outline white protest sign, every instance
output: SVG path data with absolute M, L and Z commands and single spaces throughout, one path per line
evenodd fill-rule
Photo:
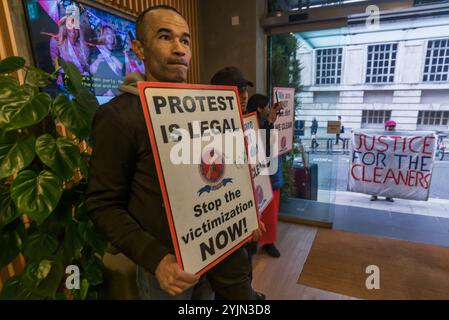
M 244 116 L 245 134 L 247 138 L 249 161 L 252 166 L 252 174 L 254 181 L 257 205 L 260 213 L 263 214 L 264 211 L 273 198 L 273 194 L 270 177 L 269 166 L 269 162 L 266 156 L 263 140 L 264 135 L 260 131 L 257 117 L 257 113 L 252 113 Z
M 352 149 L 348 183 L 348 190 L 372 195 L 424 201 L 428 200 L 436 148 L 436 138 L 433 132 L 412 132 L 365 130 L 354 130 L 352 137 Z
M 253 231 L 258 228 L 258 214 L 250 168 L 246 160 L 246 149 L 243 132 L 243 122 L 236 88 L 196 85 L 141 82 L 139 86 L 140 94 L 166 210 L 178 263 L 182 269 L 188 272 L 202 274 L 248 241 Z
M 280 114 L 279 114 L 275 123 L 274 128 L 278 130 L 279 134 L 279 156 L 290 152 L 293 148 L 293 136 L 294 130 L 293 126 L 294 120 L 294 112 L 295 92 L 295 88 L 291 88 L 273 87 L 273 101 L 282 103 L 284 107 Z

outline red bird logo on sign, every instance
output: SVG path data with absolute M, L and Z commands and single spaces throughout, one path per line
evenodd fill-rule
M 214 149 L 206 151 L 203 155 L 201 162 L 200 168 L 203 179 L 204 178 L 210 183 L 215 183 L 219 181 L 223 177 L 224 173 L 224 163 L 223 165 L 224 160 L 222 155 Z
M 203 152 L 201 159 L 201 163 L 199 166 L 199 170 L 202 177 L 207 183 L 207 185 L 201 188 L 198 192 L 199 196 L 206 192 L 207 193 L 217 190 L 231 182 L 232 184 L 232 179 L 228 178 L 223 180 L 224 172 L 225 174 L 224 156 L 219 152 L 214 149 L 208 149 Z

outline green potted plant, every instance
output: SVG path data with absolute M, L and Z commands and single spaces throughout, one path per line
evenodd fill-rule
M 21 253 L 27 262 L 24 272 L 6 281 L 0 293 L 0 299 L 96 299 L 103 279 L 103 268 L 102 259 L 107 243 L 103 236 L 95 230 L 94 226 L 87 216 L 84 204 L 87 184 L 89 153 L 80 146 L 80 142 L 88 138 L 94 113 L 98 106 L 95 96 L 83 86 L 81 74 L 73 63 L 61 61 L 66 77 L 66 84 L 71 98 L 61 94 L 54 99 L 41 90 L 57 79 L 54 74 L 49 74 L 36 68 L 26 66 L 25 59 L 18 57 L 10 57 L 0 61 L 0 269 L 9 264 Z M 69 266 L 75 266 L 80 271 L 79 288 L 67 289 L 66 282 L 68 275 L 65 270 Z M 57 122 L 61 124 L 72 133 L 73 138 L 58 135 Z M 20 83 L 10 75 L 19 70 L 25 71 L 24 83 Z
M 295 88 L 295 107 L 294 109 L 295 119 L 298 117 L 301 103 L 298 94 L 303 90 L 300 77 L 302 68 L 297 53 L 300 45 L 296 37 L 292 34 L 286 33 L 272 36 L 272 51 L 271 66 L 272 86 L 288 87 Z M 294 138 L 294 149 L 282 158 L 282 165 L 284 182 L 284 186 L 281 190 L 281 200 L 284 201 L 291 197 L 295 197 L 297 193 L 293 167 L 294 158 L 301 154 L 297 142 Z M 269 5 L 273 8 L 277 6 L 276 1 L 269 1 Z

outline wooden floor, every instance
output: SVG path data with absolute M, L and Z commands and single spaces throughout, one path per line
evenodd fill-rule
M 315 237 L 318 228 L 282 222 L 278 222 L 278 240 L 276 245 L 281 253 L 281 258 L 273 258 L 267 255 L 263 250 L 254 256 L 253 268 L 253 287 L 267 296 L 267 299 L 274 300 L 346 300 L 354 298 L 335 293 L 304 286 L 297 283 L 299 276 Z

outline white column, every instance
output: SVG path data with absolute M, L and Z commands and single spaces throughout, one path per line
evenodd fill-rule
M 416 41 L 405 41 L 400 43 L 398 49 L 397 61 L 398 73 L 397 77 L 398 83 L 418 83 L 422 82 L 424 64 L 425 62 L 425 44 L 426 42 L 422 40 Z
M 351 46 L 347 47 L 344 51 L 345 53 L 343 65 L 343 72 L 342 85 L 359 85 L 364 83 L 364 79 L 366 64 L 366 47 L 362 45 L 357 46 Z
M 301 48 L 298 53 L 298 56 L 302 70 L 301 71 L 301 84 L 304 86 L 309 86 L 314 85 L 315 78 L 313 74 L 314 66 L 313 50 L 309 50 L 303 49 Z

